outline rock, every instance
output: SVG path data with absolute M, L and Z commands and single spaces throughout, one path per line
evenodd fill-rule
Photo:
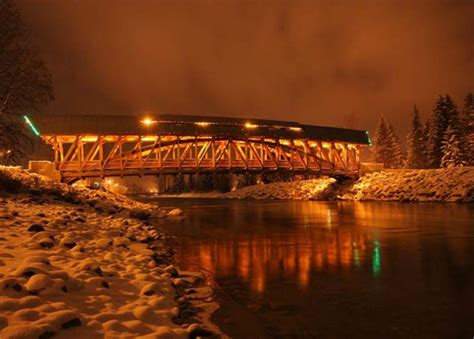
M 43 303 L 41 299 L 37 296 L 28 296 L 21 298 L 19 301 L 19 306 L 25 308 L 31 308 L 36 307 L 42 304 Z
M 189 326 L 186 331 L 189 335 L 189 338 L 196 339 L 194 338 L 203 337 L 209 337 L 213 335 L 213 334 L 214 333 L 198 324 L 193 324 Z
M 124 326 L 121 322 L 115 319 L 111 320 L 110 320 L 103 323 L 103 328 L 107 331 L 124 332 L 128 331 L 128 328 Z
M 29 278 L 28 282 L 25 285 L 25 287 L 29 293 L 36 294 L 45 289 L 54 285 L 55 282 L 48 276 L 44 274 L 40 273 L 36 274 Z
M 84 260 L 78 265 L 79 270 L 84 271 L 91 271 L 96 273 L 102 276 L 102 271 L 98 263 L 92 259 L 89 258 Z
M 35 232 L 33 233 L 45 231 L 44 227 L 40 224 L 38 223 L 34 223 L 28 227 L 27 231 L 30 232 Z
M 39 241 L 39 245 L 43 248 L 45 248 L 49 249 L 53 247 L 54 247 L 54 241 L 52 239 L 48 238 L 45 238 Z
M 131 242 L 130 240 L 124 237 L 115 237 L 113 240 L 113 246 L 118 247 L 120 246 L 125 247 L 129 246 Z
M 23 264 L 22 264 L 14 271 L 13 275 L 17 277 L 23 276 L 24 277 L 30 277 L 36 274 L 43 273 L 43 274 L 47 274 L 47 268 L 44 264 L 40 263 L 25 263 Z
M 62 328 L 65 329 L 73 327 L 77 327 L 82 325 L 80 324 L 82 324 L 80 319 L 76 317 L 62 324 Z
M 16 322 L 22 322 L 20 321 L 30 322 L 39 319 L 40 315 L 40 314 L 37 310 L 29 309 L 21 309 L 17 311 L 12 315 L 12 319 Z
M 184 213 L 181 209 L 177 208 L 170 210 L 167 215 L 170 216 L 180 216 L 184 214 Z
M 138 320 L 131 320 L 123 322 L 123 325 L 131 331 L 139 334 L 144 334 L 150 332 L 150 328 L 148 327 L 142 322 Z
M 136 253 L 141 254 L 147 256 L 151 256 L 155 253 L 152 250 L 148 249 L 148 244 L 144 243 L 134 243 L 129 246 L 130 250 Z
M 46 256 L 38 255 L 33 255 L 35 256 L 31 256 L 24 259 L 23 263 L 37 263 L 41 265 L 51 265 L 49 260 Z
M 179 274 L 177 270 L 173 265 L 170 265 L 165 268 L 165 273 L 169 273 L 172 277 L 176 278 L 180 275 Z
M 111 204 L 106 202 L 100 201 L 96 203 L 94 207 L 97 211 L 102 212 L 104 212 L 110 214 L 116 213 L 116 207 Z
M 66 329 L 72 327 L 81 326 L 82 322 L 78 316 L 74 311 L 70 310 L 60 310 L 48 314 L 44 320 L 46 321 L 54 327 L 59 329 L 61 328 Z
M 144 286 L 141 290 L 140 294 L 142 295 L 149 296 L 160 293 L 161 291 L 160 286 L 156 283 L 148 283 L 148 284 Z
M 42 335 L 43 331 L 41 327 L 30 324 L 23 324 L 19 325 L 8 326 L 1 331 L 0 336 L 3 339 L 23 339 L 38 338 Z
M 70 249 L 74 248 L 77 244 L 72 238 L 66 236 L 61 240 L 60 245 L 61 245 Z
M 112 240 L 109 238 L 101 238 L 96 241 L 96 246 L 99 248 L 105 248 L 111 245 L 112 244 Z
M 136 318 L 143 321 L 150 320 L 153 318 L 154 314 L 152 308 L 149 306 L 138 306 L 133 309 L 133 313 Z
M 129 217 L 141 220 L 147 220 L 150 218 L 151 214 L 151 213 L 145 210 L 141 209 L 133 209 L 129 211 Z

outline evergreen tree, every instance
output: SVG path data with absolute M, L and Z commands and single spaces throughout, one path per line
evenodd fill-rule
M 377 126 L 374 138 L 373 153 L 373 158 L 375 162 L 382 163 L 385 167 L 389 167 L 391 157 L 390 153 L 390 149 L 389 130 L 384 118 L 381 117 Z
M 404 166 L 404 159 L 399 139 L 392 125 L 389 123 L 388 132 L 388 148 L 390 152 L 388 168 L 400 168 Z
M 430 120 L 427 120 L 423 126 L 421 143 L 422 155 L 422 162 L 421 160 L 422 167 L 420 168 L 432 168 L 430 159 L 431 151 L 431 145 L 433 138 L 432 129 Z
M 425 167 L 424 160 L 424 155 L 423 142 L 424 144 L 423 128 L 420 121 L 419 112 L 415 104 L 414 108 L 412 122 L 412 128 L 408 136 L 407 141 L 407 167 L 417 169 Z
M 462 157 L 461 151 L 461 147 L 458 135 L 457 135 L 455 130 L 450 124 L 447 129 L 443 138 L 442 145 L 442 150 L 441 167 L 447 168 L 454 167 L 463 166 L 464 164 Z
M 465 99 L 464 108 L 461 120 L 462 134 L 462 151 L 463 159 L 466 164 L 470 166 L 474 166 L 474 96 L 472 93 L 468 93 Z
M 448 94 L 447 97 L 439 96 L 433 111 L 433 120 L 432 141 L 430 147 L 430 158 L 431 166 L 435 168 L 441 167 L 442 147 L 444 136 L 449 125 L 451 125 L 455 133 L 459 137 L 458 131 L 457 130 L 459 126 L 459 120 L 457 111 L 457 107 Z

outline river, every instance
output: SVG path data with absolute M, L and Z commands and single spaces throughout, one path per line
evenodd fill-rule
M 474 332 L 474 205 L 288 201 L 252 201 L 185 199 L 157 199 L 161 206 L 177 206 L 185 211 L 187 217 L 165 222 L 165 230 L 179 238 L 178 263 L 182 269 L 203 269 L 211 273 L 218 287 L 217 293 L 221 308 L 212 318 L 224 332 L 235 338 L 454 338 L 473 338 Z

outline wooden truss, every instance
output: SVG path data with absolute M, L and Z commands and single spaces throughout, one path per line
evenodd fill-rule
M 244 139 L 218 138 L 210 136 L 110 135 L 42 135 L 43 140 L 53 147 L 55 165 L 66 182 L 82 178 L 97 177 L 158 174 L 165 173 L 230 172 L 235 173 L 284 171 L 335 176 L 358 176 L 360 165 L 359 153 L 363 145 L 302 139 L 276 139 L 248 137 Z

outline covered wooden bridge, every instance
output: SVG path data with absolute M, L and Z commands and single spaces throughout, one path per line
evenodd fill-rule
M 60 171 L 63 181 L 72 181 L 82 178 L 117 176 L 212 172 L 253 173 L 284 171 L 317 175 L 342 176 L 358 177 L 360 166 L 360 150 L 371 143 L 367 131 L 305 125 L 295 122 L 249 119 L 175 115 L 160 115 L 144 117 L 135 116 L 65 115 L 36 115 L 25 116 L 25 120 L 39 137 L 53 148 L 55 168 Z

